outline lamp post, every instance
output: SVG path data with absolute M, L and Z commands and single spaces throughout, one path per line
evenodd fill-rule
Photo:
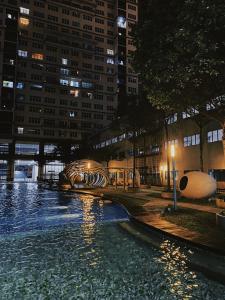
M 175 146 L 173 143 L 171 146 L 171 150 L 172 166 L 173 182 L 173 193 L 174 207 L 175 212 L 177 209 L 177 199 L 176 182 L 176 173 L 175 156 Z
M 89 161 L 87 165 L 88 172 L 87 176 L 88 174 L 87 179 L 87 183 L 89 186 L 89 177 L 90 167 L 90 163 Z
M 160 170 L 161 183 L 163 186 L 164 180 L 164 167 L 162 166 L 161 165 Z

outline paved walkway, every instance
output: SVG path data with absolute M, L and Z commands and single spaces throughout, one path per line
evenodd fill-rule
M 172 204 L 172 202 L 173 201 L 160 198 L 157 199 L 145 193 L 137 193 L 133 194 L 129 194 L 129 197 L 132 197 L 136 199 L 140 199 L 148 201 L 149 200 L 144 206 L 146 208 L 152 208 L 161 206 L 162 207 L 167 207 L 167 206 Z M 205 212 L 213 213 L 217 213 L 221 211 L 221 209 L 220 208 L 212 207 L 208 205 L 204 205 L 189 203 L 178 202 L 178 207 L 184 208 L 188 208 L 197 210 Z
M 195 251 L 195 255 L 190 257 L 190 264 L 198 270 L 202 270 L 206 275 L 225 283 L 225 234 L 221 230 L 218 234 L 216 229 L 209 233 L 208 234 L 209 224 L 205 233 L 203 234 L 197 231 L 193 231 L 168 221 L 161 217 L 161 213 L 164 208 L 172 204 L 172 201 L 160 198 L 160 191 L 141 191 L 136 193 L 126 192 L 119 190 L 108 189 L 103 190 L 101 189 L 88 192 L 90 193 L 103 196 L 107 199 L 112 199 L 124 205 L 132 215 L 135 220 L 152 228 L 160 231 L 173 237 L 185 242 L 189 241 L 193 245 L 197 246 L 199 250 Z M 204 213 L 210 213 L 215 214 L 222 210 L 209 205 L 179 202 L 178 200 L 178 207 L 183 208 L 187 208 L 203 212 Z M 152 240 L 151 235 L 145 235 L 144 240 L 150 239 L 152 245 Z M 136 236 L 140 238 L 141 233 L 137 231 Z M 130 227 L 127 222 L 123 227 Z M 134 230 L 132 228 L 132 235 Z M 161 244 L 155 246 L 157 247 L 161 245 Z
M 206 232 L 203 234 L 197 231 L 193 231 L 168 221 L 161 217 L 161 213 L 163 209 L 169 205 L 172 205 L 173 202 L 170 200 L 160 198 L 161 191 L 153 190 L 155 191 L 150 190 L 137 192 L 125 192 L 121 190 L 108 189 L 102 190 L 103 189 L 95 191 L 99 194 L 103 195 L 107 198 L 115 200 L 123 204 L 128 210 L 135 219 L 149 226 L 157 229 L 167 233 L 181 239 L 187 240 L 197 245 L 205 246 L 213 250 L 224 254 L 225 256 L 225 251 L 224 247 L 225 243 L 225 233 L 221 232 L 219 235 L 210 235 Z M 183 208 L 187 208 L 203 212 L 216 214 L 222 210 L 220 209 L 209 205 L 205 205 L 190 203 L 178 202 L 178 207 Z
M 106 190 L 108 191 L 103 192 L 103 194 L 110 195 L 115 195 L 116 197 L 129 198 L 127 199 L 132 198 L 138 200 L 138 199 L 146 201 L 145 205 L 139 204 L 148 210 L 156 208 L 163 208 L 173 204 L 172 200 L 167 200 L 160 197 L 160 193 L 159 191 L 157 199 L 155 196 L 150 196 L 149 191 L 147 192 L 127 193 L 122 191 L 116 190 L 110 190 L 112 191 Z M 184 208 L 188 208 L 211 213 L 217 213 L 221 211 L 221 209 L 207 205 L 195 204 L 186 202 L 186 203 L 178 201 L 178 207 Z

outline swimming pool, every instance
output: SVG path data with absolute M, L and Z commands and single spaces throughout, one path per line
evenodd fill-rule
M 105 204 L 101 201 L 96 200 L 91 196 L 83 196 L 40 189 L 37 184 L 15 184 L 13 185 L 0 185 L 0 292 L 0 299 L 139 299 L 225 299 L 225 287 L 206 278 L 202 275 L 188 269 L 185 251 L 177 245 L 168 240 L 163 241 L 160 251 L 139 241 L 120 228 L 120 222 L 129 222 L 128 217 L 121 207 L 114 204 Z

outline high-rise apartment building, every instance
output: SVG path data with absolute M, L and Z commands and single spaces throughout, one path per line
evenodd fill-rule
M 138 80 L 130 65 L 130 57 L 134 48 L 130 34 L 132 26 L 137 22 L 138 14 L 137 0 L 87 0 L 83 1 L 73 0 L 69 1 L 51 0 L 0 0 L 0 7 L 0 150 L 1 168 L 7 171 L 9 177 L 13 177 L 15 166 L 26 165 L 30 162 L 42 160 L 45 156 L 46 163 L 53 159 L 54 146 L 60 142 L 66 141 L 76 145 L 90 134 L 99 130 L 109 125 L 113 119 L 119 103 L 127 93 L 134 94 L 138 92 Z

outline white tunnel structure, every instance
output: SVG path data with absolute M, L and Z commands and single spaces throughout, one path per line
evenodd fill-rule
M 82 183 L 89 186 L 98 187 L 104 187 L 108 185 L 109 181 L 108 174 L 105 168 L 99 163 L 95 161 L 91 160 L 78 160 L 71 163 L 65 167 L 64 172 L 66 176 L 70 181 L 72 186 L 74 186 L 74 184 L 78 184 Z

